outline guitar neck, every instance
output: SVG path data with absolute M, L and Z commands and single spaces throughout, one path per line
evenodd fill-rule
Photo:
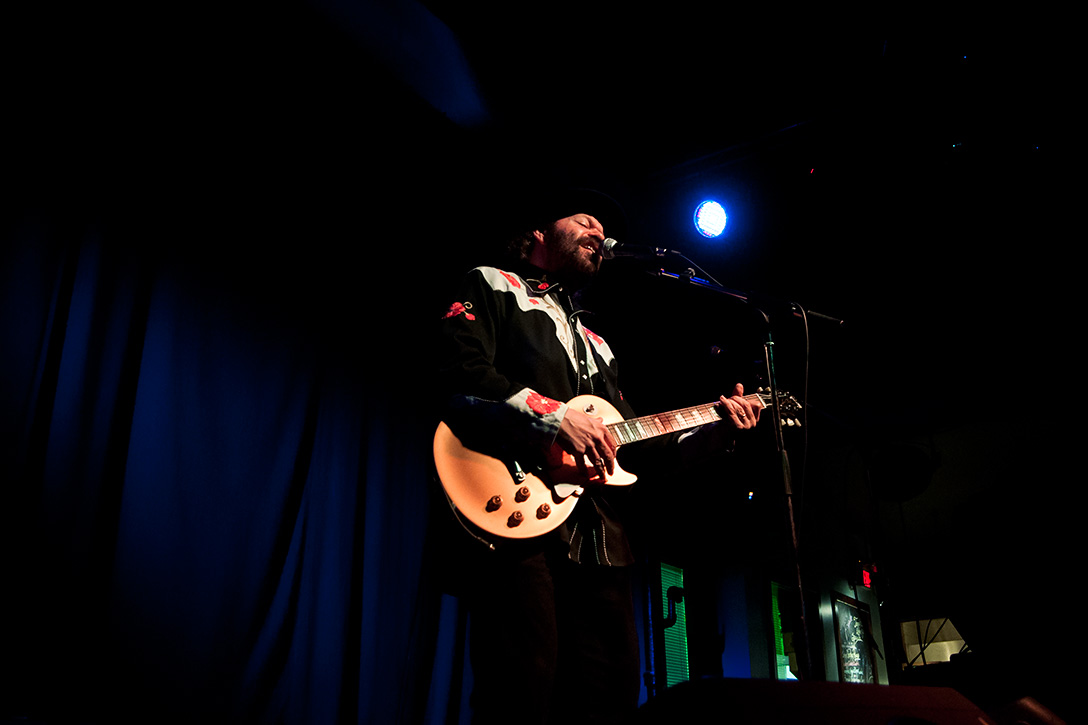
M 686 430 L 720 420 L 719 402 L 715 402 L 658 414 L 628 419 L 606 425 L 619 445 L 648 439 L 667 434 Z M 745 399 L 763 406 L 762 396 L 757 394 L 743 396 Z

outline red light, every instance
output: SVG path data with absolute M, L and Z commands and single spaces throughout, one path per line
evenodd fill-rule
M 862 573 L 863 586 L 870 589 L 872 584 L 870 572 L 866 570 L 863 570 Z

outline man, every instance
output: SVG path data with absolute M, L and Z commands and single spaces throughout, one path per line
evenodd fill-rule
M 542 460 L 554 445 L 568 452 L 587 477 L 613 475 L 617 465 L 618 444 L 601 420 L 565 403 L 584 393 L 603 397 L 627 418 L 634 414 L 619 393 L 616 362 L 607 343 L 583 325 L 573 294 L 593 280 L 601 264 L 606 221 L 619 216 L 615 202 L 596 192 L 575 191 L 550 200 L 521 241 L 517 259 L 503 269 L 484 266 L 471 271 L 442 322 L 439 352 L 440 380 L 449 404 L 443 417 L 470 448 L 522 460 Z M 619 722 L 631 717 L 638 704 L 639 654 L 628 568 L 635 562 L 620 519 L 601 487 L 588 487 L 568 517 L 556 530 L 534 538 L 502 541 L 473 549 L 463 590 L 470 609 L 470 653 L 474 678 L 472 704 L 476 722 Z M 709 448 L 732 445 L 734 433 L 757 424 L 761 407 L 744 399 L 740 385 L 719 403 L 720 422 L 690 432 L 657 438 L 658 455 L 681 461 Z M 637 467 L 641 443 L 622 448 L 623 468 Z M 473 538 L 489 540 L 466 524 Z

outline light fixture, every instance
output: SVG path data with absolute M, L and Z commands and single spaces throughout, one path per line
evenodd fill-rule
M 721 204 L 711 199 L 698 204 L 694 214 L 694 225 L 701 235 L 708 238 L 714 238 L 719 236 L 724 232 L 727 222 L 727 215 Z

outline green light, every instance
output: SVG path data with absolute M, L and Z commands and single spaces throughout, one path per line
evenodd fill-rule
M 685 603 L 681 600 L 675 602 L 676 623 L 664 630 L 664 641 L 666 656 L 666 686 L 670 687 L 678 683 L 690 679 Z M 661 569 L 661 589 L 663 609 L 661 615 L 664 620 L 669 615 L 669 589 L 673 587 L 683 588 L 683 569 L 662 562 Z

